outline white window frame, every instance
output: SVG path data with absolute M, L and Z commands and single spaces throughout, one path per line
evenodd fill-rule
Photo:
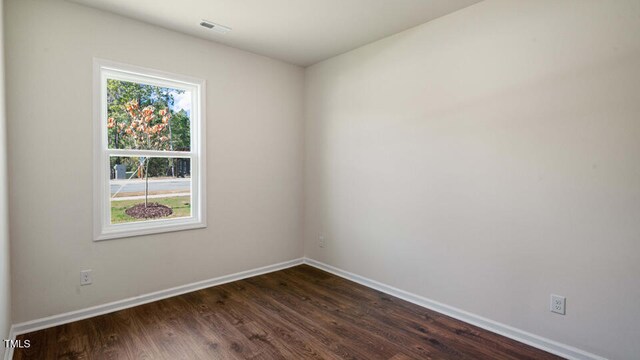
M 100 59 L 94 59 L 94 122 L 94 198 L 94 241 L 193 229 L 206 227 L 206 223 L 205 138 L 205 80 Z M 108 149 L 107 110 L 106 85 L 108 78 L 191 91 L 192 96 L 190 124 L 191 138 L 190 152 L 182 151 Z M 121 156 L 187 158 L 191 159 L 191 217 L 166 219 L 158 219 L 126 223 L 111 224 L 110 217 L 111 210 L 110 197 L 110 156 Z

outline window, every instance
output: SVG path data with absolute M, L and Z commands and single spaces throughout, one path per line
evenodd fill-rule
M 94 60 L 94 99 L 95 103 L 94 136 L 95 165 L 94 172 L 94 240 L 100 240 L 164 232 L 206 227 L 204 166 L 205 162 L 204 131 L 204 80 L 100 60 Z

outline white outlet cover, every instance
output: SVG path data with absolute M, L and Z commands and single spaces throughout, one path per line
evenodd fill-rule
M 566 298 L 563 296 L 552 294 L 551 297 L 550 306 L 550 310 L 551 312 L 563 315 L 567 314 L 566 313 Z
M 86 285 L 88 285 L 92 283 L 92 273 L 91 275 L 92 270 L 82 270 L 80 273 L 80 284 L 81 286 Z

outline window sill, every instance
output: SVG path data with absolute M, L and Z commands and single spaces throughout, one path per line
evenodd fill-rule
M 148 235 L 172 232 L 188 230 L 205 228 L 207 227 L 206 222 L 192 219 L 187 219 L 181 220 L 177 219 L 173 221 L 169 221 L 163 220 L 164 224 L 151 221 L 135 223 L 111 225 L 104 227 L 101 233 L 98 232 L 94 233 L 94 241 L 100 241 L 131 237 Z

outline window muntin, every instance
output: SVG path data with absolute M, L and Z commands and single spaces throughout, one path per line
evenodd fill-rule
M 98 240 L 202 227 L 206 226 L 204 202 L 204 182 L 202 178 L 204 162 L 204 146 L 201 136 L 204 130 L 203 111 L 204 81 L 131 66 L 96 60 L 96 146 L 95 191 L 94 198 L 96 205 L 94 239 Z

